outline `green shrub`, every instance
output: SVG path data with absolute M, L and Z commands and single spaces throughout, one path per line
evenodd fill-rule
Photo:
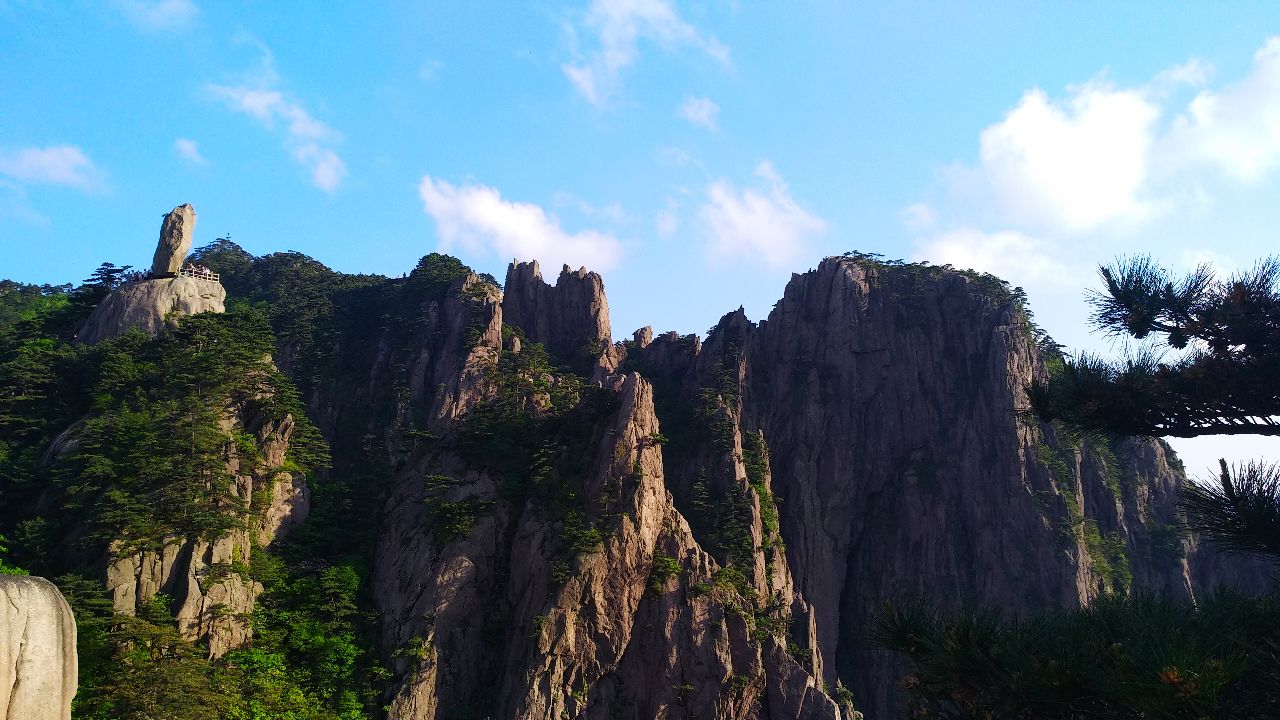
M 942 617 L 919 604 L 888 605 L 873 634 L 876 643 L 906 656 L 911 668 L 902 681 L 918 717 L 1015 719 L 1020 718 L 1073 719 L 1269 717 L 1280 682 L 1280 604 L 1275 597 L 1249 597 L 1224 592 L 1199 599 L 1197 605 L 1166 598 L 1107 595 L 1084 610 L 1036 615 L 1020 621 L 1007 620 L 994 611 L 973 611 Z
M 648 581 L 648 589 L 651 594 L 660 595 L 664 592 L 669 579 L 678 575 L 682 568 L 678 560 L 657 549 L 654 554 Z

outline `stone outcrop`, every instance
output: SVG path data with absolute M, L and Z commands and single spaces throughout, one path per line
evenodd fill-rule
M 235 496 L 245 501 L 249 509 L 242 526 L 214 540 L 192 537 L 167 537 L 158 547 L 131 551 L 116 544 L 110 548 L 103 579 L 116 612 L 132 616 L 161 592 L 172 600 L 172 610 L 181 634 L 189 640 L 207 642 L 210 657 L 218 657 L 250 640 L 251 632 L 248 617 L 262 588 L 246 574 L 252 553 L 282 537 L 307 516 L 311 494 L 303 476 L 282 470 L 294 426 L 291 416 L 271 421 L 246 412 L 225 417 L 224 430 L 248 434 L 255 439 L 257 461 L 251 465 L 242 461 L 239 450 L 233 443 L 226 446 L 227 466 Z
M 39 577 L 0 575 L 0 720 L 70 720 L 72 701 L 76 693 L 78 672 L 75 620 L 68 604 L 53 584 Z
M 550 353 L 584 375 L 591 375 L 593 368 L 602 363 L 609 365 L 607 352 L 611 347 L 609 312 L 602 279 L 599 275 L 581 268 L 574 272 L 565 264 L 554 286 L 548 285 L 543 279 L 537 260 L 526 263 L 513 261 L 508 268 L 503 299 L 504 322 L 521 329 L 530 341 L 544 344 Z
M 1188 597 L 1227 577 L 1221 566 L 1237 564 L 1210 555 L 1179 535 L 1174 514 L 1177 488 L 1185 479 L 1166 462 L 1166 447 L 1155 441 L 1129 441 L 1110 446 L 1067 438 L 1021 414 L 1026 384 L 1046 371 L 1024 315 L 994 278 L 923 266 L 896 266 L 829 257 L 814 271 L 794 277 L 768 319 L 755 326 L 739 311 L 725 316 L 703 345 L 671 334 L 650 340 L 645 332 L 626 345 L 623 368 L 636 368 L 673 399 L 663 425 L 672 436 L 688 434 L 666 421 L 689 419 L 682 407 L 707 407 L 713 395 L 744 430 L 758 432 L 770 451 L 772 487 L 779 501 L 781 534 L 796 591 L 811 609 L 815 671 L 829 687 L 844 681 L 869 717 L 890 717 L 899 666 L 865 639 L 884 601 L 925 597 L 945 611 L 977 601 L 1015 613 L 1085 605 L 1101 592 L 1134 589 Z M 667 480 L 686 515 L 694 511 L 692 478 L 714 477 L 705 449 L 672 447 L 667 458 Z
M 390 716 L 400 718 L 444 718 L 463 711 L 513 718 L 844 718 L 856 717 L 829 697 L 809 669 L 811 642 L 789 643 L 788 624 L 808 638 L 807 605 L 795 594 L 778 544 L 770 554 L 749 549 L 751 580 L 738 582 L 699 544 L 669 493 L 652 385 L 634 373 L 605 375 L 598 390 L 587 392 L 549 441 L 560 459 L 551 464 L 572 499 L 566 508 L 545 497 L 512 497 L 511 481 L 456 445 L 472 411 L 493 399 L 525 344 L 506 332 L 514 306 L 527 342 L 544 342 L 553 353 L 578 347 L 578 336 L 552 329 L 558 303 L 568 302 L 591 321 L 591 338 L 609 338 L 602 288 L 596 276 L 566 273 L 554 289 L 586 286 L 584 298 L 533 290 L 513 300 L 510 290 L 538 278 L 533 266 L 520 266 L 505 296 L 473 275 L 453 285 L 442 299 L 422 298 L 410 331 L 387 328 L 367 355 L 369 387 L 318 392 L 377 398 L 372 388 L 403 384 L 404 393 L 367 428 L 386 441 L 396 482 L 387 502 L 377 555 L 374 594 L 382 618 L 383 646 L 399 676 Z M 727 479 L 741 495 L 752 537 L 776 540 L 776 529 L 765 529 L 743 461 L 742 438 L 737 436 L 732 456 L 722 462 Z M 552 413 L 550 393 L 567 379 L 551 374 L 536 378 L 521 403 L 536 417 Z M 598 546 L 576 547 L 565 536 L 575 522 L 574 538 L 589 526 L 601 534 Z M 602 373 L 600 357 L 582 357 L 581 372 Z M 560 515 L 580 505 L 583 514 L 577 522 Z M 427 428 L 433 438 L 421 442 L 412 428 Z
M 192 245 L 196 221 L 196 214 L 191 204 L 183 204 L 175 208 L 164 216 L 156 250 L 154 254 L 150 273 L 152 278 L 169 278 L 177 276 Z
M 586 428 L 589 435 L 587 471 L 580 479 L 583 506 L 601 509 L 590 518 L 608 527 L 598 547 L 566 554 L 562 523 L 532 501 L 508 503 L 500 493 L 500 477 L 472 468 L 455 453 L 429 454 L 405 476 L 387 505 L 388 525 L 380 546 L 376 591 L 384 616 L 384 644 L 404 678 L 393 699 L 391 715 L 398 718 L 438 718 L 466 708 L 482 716 L 551 720 L 562 717 L 638 720 L 659 717 L 848 719 L 785 647 L 786 607 L 763 609 L 720 573 L 721 566 L 698 545 L 666 488 L 651 386 L 636 374 L 616 376 L 605 390 L 614 409 Z M 484 509 L 464 537 L 442 537 L 429 506 L 440 502 Z M 442 481 L 449 485 L 444 497 L 429 498 Z
M 94 344 L 115 338 L 135 328 L 153 336 L 176 323 L 181 316 L 207 312 L 224 312 L 226 292 L 220 283 L 214 280 L 178 275 L 191 246 L 197 215 L 190 204 L 182 204 L 165 215 L 148 279 L 128 282 L 115 289 L 98 305 L 77 334 L 77 343 Z
M 225 311 L 226 291 L 219 282 L 190 277 L 180 277 L 143 280 L 124 284 L 111 293 L 98 305 L 77 334 L 77 341 L 83 344 L 94 344 L 115 338 L 135 328 L 151 335 L 157 335 L 167 327 L 171 327 L 182 316 L 208 312 L 220 313 Z

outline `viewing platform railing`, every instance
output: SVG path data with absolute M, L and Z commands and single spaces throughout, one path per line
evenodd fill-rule
M 196 279 L 216 282 L 220 282 L 220 274 L 205 270 L 199 270 L 185 264 L 179 271 L 179 276 L 190 277 Z

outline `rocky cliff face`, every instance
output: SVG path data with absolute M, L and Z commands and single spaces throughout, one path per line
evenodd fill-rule
M 132 616 L 159 594 L 167 595 L 180 633 L 188 640 L 206 643 L 210 657 L 217 657 L 247 642 L 253 634 L 248 620 L 261 586 L 247 576 L 252 553 L 283 537 L 291 528 L 307 518 L 311 493 L 302 475 L 283 470 L 294 423 L 291 416 L 272 421 L 247 408 L 226 414 L 223 426 L 229 437 L 253 438 L 250 449 L 229 442 L 224 453 L 234 497 L 243 502 L 244 512 L 236 514 L 236 528 L 214 539 L 198 537 L 167 537 L 157 547 L 129 552 L 116 543 L 109 550 L 103 580 L 116 612 Z
M 1235 564 L 1210 556 L 1178 533 L 1172 512 L 1181 476 L 1160 442 L 1128 441 L 1109 447 L 1064 435 L 1021 414 L 1026 383 L 1046 370 L 1027 321 L 1006 287 L 993 278 L 941 269 L 829 258 L 815 271 L 794 277 L 770 318 L 755 325 L 740 310 L 726 315 L 707 338 L 637 331 L 634 340 L 611 346 L 603 284 L 594 274 L 564 270 L 554 288 L 543 281 L 535 264 L 512 264 L 503 293 L 470 275 L 418 309 L 408 344 L 388 328 L 366 359 L 371 385 L 398 372 L 399 399 L 366 416 L 368 432 L 383 438 L 392 478 L 379 535 L 374 594 L 382 616 L 382 647 L 397 673 L 391 717 L 441 718 L 463 713 L 518 718 L 852 718 L 855 704 L 875 717 L 890 717 L 899 667 L 864 639 L 884 602 L 924 597 L 945 608 L 980 601 L 1018 612 L 1080 606 L 1105 591 L 1149 590 L 1190 597 Z
M 537 260 L 526 263 L 513 262 L 508 269 L 503 300 L 503 307 L 507 323 L 522 330 L 529 341 L 541 343 L 555 356 L 571 363 L 577 371 L 587 374 L 611 345 L 609 312 L 602 279 L 599 275 L 581 268 L 573 272 L 566 264 L 562 269 L 555 285 L 551 286 L 544 281 Z
M 54 584 L 37 577 L 0 575 L 0 720 L 70 720 L 73 699 L 76 693 L 78 672 L 75 622 L 70 608 Z
M 1128 441 L 1111 447 L 1069 438 L 1018 413 L 1026 404 L 1023 388 L 1045 368 L 1025 319 L 1004 288 L 990 278 L 923 266 L 893 266 L 829 257 L 815 271 L 794 277 L 768 319 L 754 326 L 738 312 L 726 315 L 704 344 L 668 335 L 649 342 L 645 332 L 629 345 L 627 367 L 638 367 L 674 398 L 661 421 L 681 420 L 681 406 L 737 394 L 737 423 L 761 437 L 772 459 L 772 487 L 779 497 L 781 538 L 797 592 L 812 610 L 816 673 L 830 685 L 841 679 L 872 717 L 889 717 L 898 671 L 892 659 L 864 640 L 883 602 L 921 597 L 944 608 L 977 601 L 1016 612 L 1083 605 L 1103 591 L 1138 589 L 1188 597 L 1206 586 L 1193 570 L 1205 555 L 1178 534 L 1173 505 L 1183 476 L 1166 462 L 1167 447 L 1152 441 Z M 694 452 L 667 458 L 679 507 L 696 512 L 688 480 L 711 466 Z
M 733 518 L 745 569 L 732 567 L 705 550 L 673 502 L 663 466 L 664 439 L 654 409 L 653 385 L 639 375 L 608 372 L 616 349 L 580 354 L 580 331 L 556 330 L 551 318 L 576 313 L 590 322 L 589 337 L 607 340 L 606 306 L 598 276 L 564 272 L 552 294 L 531 266 L 512 266 L 504 296 L 470 276 L 420 313 L 442 330 L 436 351 L 425 348 L 401 357 L 425 376 L 472 378 L 431 395 L 411 391 L 413 412 L 425 418 L 435 436 L 423 442 L 405 442 L 403 418 L 392 424 L 394 480 L 378 545 L 375 594 L 382 616 L 384 650 L 401 676 L 392 700 L 392 718 L 437 718 L 463 713 L 518 718 L 598 717 L 837 718 L 854 716 L 825 694 L 814 676 L 807 608 L 794 591 L 779 544 L 758 552 L 755 546 L 777 541 L 776 521 L 765 521 L 743 460 L 743 441 L 728 405 L 720 412 L 732 438 L 717 454 L 717 482 L 738 499 Z M 554 370 L 544 342 L 568 354 L 579 375 Z M 767 460 L 760 460 L 755 485 L 767 487 Z M 527 327 L 505 323 L 512 307 Z M 457 353 L 455 343 L 467 338 L 474 344 Z M 603 378 L 597 385 L 583 381 L 590 374 Z M 448 328 L 474 328 L 466 336 Z
M 181 316 L 207 312 L 225 312 L 226 290 L 216 281 L 181 276 L 144 280 L 127 283 L 116 289 L 103 300 L 86 321 L 77 336 L 77 341 L 84 344 L 94 344 L 115 338 L 135 328 L 151 335 L 155 335 L 176 323 Z
M 393 718 L 682 718 L 747 719 L 892 717 L 899 666 L 865 639 L 883 604 L 922 597 L 945 610 L 978 601 L 1016 613 L 1081 606 L 1104 592 L 1151 591 L 1190 597 L 1221 580 L 1249 581 L 1247 566 L 1210 554 L 1179 533 L 1174 516 L 1175 493 L 1185 479 L 1163 443 L 1132 440 L 1108 445 L 1071 436 L 1025 416 L 1024 386 L 1047 371 L 1025 315 L 1007 287 L 990 276 L 857 258 L 826 258 L 816 270 L 794 277 L 769 318 L 753 324 L 740 309 L 726 315 L 706 338 L 638 330 L 628 342 L 613 344 L 601 278 L 565 268 L 551 287 L 534 264 L 513 263 L 501 289 L 443 256 L 428 256 L 405 280 L 339 278 L 323 323 L 308 315 L 308 332 L 289 331 L 277 357 L 303 390 L 307 408 L 333 449 L 333 473 L 362 478 L 360 498 L 373 536 L 373 602 L 380 618 L 380 647 L 394 674 L 386 698 Z M 182 630 L 220 652 L 248 638 L 235 616 L 251 606 L 255 587 L 226 571 L 280 532 L 305 504 L 304 486 L 233 469 L 241 498 L 274 483 L 273 498 L 299 501 L 263 510 L 257 528 L 212 544 L 186 540 L 114 560 L 107 581 L 124 612 L 162 591 L 176 597 Z M 231 416 L 270 455 L 269 439 L 288 443 L 288 430 Z M 287 257 L 262 274 L 287 277 Z M 329 270 L 303 265 L 297 277 L 319 277 Z

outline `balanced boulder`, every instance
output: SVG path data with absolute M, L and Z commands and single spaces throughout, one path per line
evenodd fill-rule
M 156 278 L 173 277 L 177 275 L 192 245 L 196 220 L 196 214 L 191 204 L 182 204 L 165 215 L 151 269 L 151 275 Z

